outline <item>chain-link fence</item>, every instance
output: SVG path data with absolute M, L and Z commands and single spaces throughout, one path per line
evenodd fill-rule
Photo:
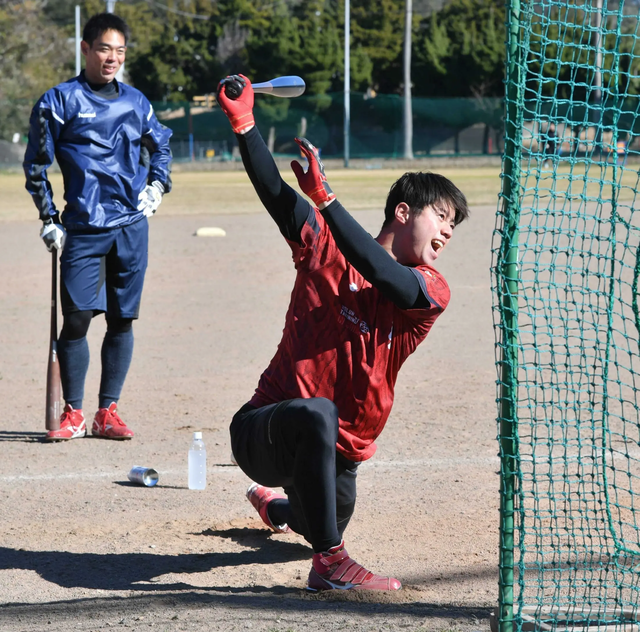
M 414 98 L 412 102 L 413 118 L 413 149 L 415 157 L 474 155 L 499 155 L 502 151 L 502 131 L 503 101 L 499 99 Z M 298 154 L 294 140 L 294 136 L 306 136 L 318 147 L 325 158 L 341 158 L 344 154 L 344 97 L 341 92 L 317 96 L 304 96 L 293 99 L 283 99 L 265 95 L 256 95 L 255 113 L 257 124 L 274 154 Z M 153 103 L 158 119 L 173 130 L 172 149 L 176 161 L 228 161 L 238 159 L 236 141 L 229 124 L 211 96 L 197 103 Z M 397 95 L 370 95 L 353 92 L 350 98 L 350 158 L 402 158 L 404 151 L 403 120 L 403 99 Z M 0 130 L 0 164 L 18 164 L 24 152 L 30 111 L 34 103 L 23 101 L 0 101 L 0 119 L 7 113 Z

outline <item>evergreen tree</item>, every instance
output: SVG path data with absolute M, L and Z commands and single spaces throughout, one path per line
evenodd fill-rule
M 214 20 L 197 18 L 189 15 L 207 17 L 213 14 L 211 3 L 206 0 L 190 0 L 180 3 L 180 12 L 153 10 L 147 2 L 119 3 L 116 7 L 117 13 L 126 20 L 131 29 L 131 39 L 127 52 L 126 70 L 130 82 L 152 100 L 183 101 L 203 92 L 202 87 L 215 85 L 221 70 L 216 57 L 216 42 L 219 31 Z M 88 0 L 87 4 L 102 5 L 101 0 Z
M 337 72 L 342 61 L 342 50 L 333 7 L 327 0 L 308 0 L 290 9 L 281 4 L 266 28 L 252 31 L 246 46 L 249 70 L 256 79 L 269 79 L 277 75 L 287 75 L 292 74 L 302 76 L 307 84 L 307 93 L 317 95 L 326 93 L 330 89 L 333 75 Z
M 400 92 L 403 76 L 402 65 L 404 34 L 405 0 L 351 0 L 351 18 L 352 48 L 371 62 L 371 88 L 382 93 Z
M 427 96 L 476 97 L 504 95 L 505 31 L 505 10 L 502 0 L 453 0 L 440 11 L 433 13 L 424 20 L 420 34 L 416 38 L 414 72 L 414 94 Z

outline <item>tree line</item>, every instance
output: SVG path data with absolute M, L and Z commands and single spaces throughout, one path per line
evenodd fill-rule
M 191 100 L 193 96 L 214 92 L 219 79 L 230 73 L 242 73 L 256 80 L 266 80 L 278 75 L 295 74 L 305 78 L 308 94 L 319 96 L 344 89 L 344 0 L 118 0 L 114 10 L 129 22 L 132 30 L 126 61 L 127 78 L 151 100 L 173 102 Z M 506 17 L 504 0 L 413 0 L 412 43 L 412 95 L 418 97 L 504 97 Z M 34 101 L 43 91 L 75 74 L 74 27 L 75 4 L 81 7 L 82 23 L 107 6 L 104 0 L 0 0 L 0 122 L 0 137 L 19 126 L 24 129 L 24 101 Z M 595 59 L 592 47 L 583 45 L 594 37 L 588 10 L 580 0 L 574 0 L 569 11 L 556 3 L 533 15 L 525 64 L 529 92 L 571 97 L 572 86 L 590 85 Z M 359 92 L 402 94 L 405 0 L 351 0 L 351 90 Z M 612 50 L 622 47 L 622 55 L 604 55 L 604 81 L 618 81 L 625 94 L 640 93 L 640 67 L 637 37 L 617 37 L 615 28 L 607 28 L 602 48 Z M 634 10 L 620 30 L 632 34 L 637 32 L 637 1 L 626 1 Z M 613 3 L 609 2 L 611 16 L 615 16 Z
M 304 77 L 310 96 L 343 90 L 344 70 L 344 0 L 118 0 L 114 10 L 131 25 L 132 35 L 127 53 L 126 70 L 128 80 L 153 101 L 186 101 L 197 95 L 214 92 L 219 79 L 230 73 L 242 73 L 257 80 L 266 80 L 278 75 L 295 74 Z M 451 0 L 443 5 L 443 0 L 414 0 L 412 47 L 413 95 L 418 96 L 498 96 L 503 93 L 504 41 L 504 8 L 501 0 Z M 75 74 L 74 21 L 75 4 L 80 4 L 82 23 L 107 6 L 103 0 L 0 0 L 0 40 L 5 42 L 0 62 L 0 101 L 37 98 L 43 91 Z M 402 61 L 405 0 L 351 0 L 351 89 L 355 92 L 402 93 Z M 4 129 L 16 117 L 4 107 Z
M 344 0 L 119 0 L 114 8 L 132 27 L 132 36 L 127 56 L 127 70 L 130 80 L 153 100 L 179 101 L 212 91 L 220 77 L 235 71 L 263 79 L 280 74 L 298 74 L 306 78 L 311 95 L 343 90 Z M 502 0 L 451 0 L 438 9 L 438 0 L 414 1 L 413 36 L 413 71 L 420 80 L 413 83 L 416 96 L 472 96 L 478 92 L 491 97 L 502 93 L 502 68 L 504 57 L 504 8 Z M 405 0 L 351 0 L 351 78 L 353 90 L 400 94 L 402 88 L 402 60 Z M 83 22 L 92 14 L 105 10 L 105 0 L 25 0 L 20 3 L 3 0 L 5 8 L 0 15 L 0 32 L 9 39 L 30 45 L 28 56 L 40 57 L 39 69 L 62 77 L 73 72 L 73 47 L 58 44 L 55 59 L 45 50 L 49 42 L 41 42 L 41 30 L 59 31 L 59 43 L 74 36 L 74 6 L 80 4 Z M 15 32 L 14 25 L 20 25 L 21 33 Z

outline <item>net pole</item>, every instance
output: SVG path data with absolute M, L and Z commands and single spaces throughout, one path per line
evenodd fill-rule
M 514 551 L 516 478 L 517 466 L 517 429 L 516 425 L 518 316 L 518 254 L 519 186 L 521 151 L 520 135 L 522 110 L 519 106 L 521 90 L 520 83 L 521 62 L 520 30 L 521 10 L 520 0 L 509 0 L 507 4 L 508 26 L 506 81 L 506 93 L 505 150 L 503 162 L 502 202 L 504 219 L 500 259 L 498 266 L 502 335 L 500 366 L 499 421 L 501 464 L 500 493 L 499 593 L 499 632 L 514 632 Z

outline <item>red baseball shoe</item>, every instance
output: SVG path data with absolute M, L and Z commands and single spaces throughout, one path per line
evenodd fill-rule
M 307 591 L 314 592 L 328 590 L 380 590 L 384 591 L 397 590 L 401 589 L 401 583 L 395 578 L 380 576 L 374 574 L 350 558 L 345 548 L 344 542 L 326 552 L 314 554 L 312 565 L 308 580 Z
M 253 482 L 249 487 L 246 493 L 247 498 L 259 514 L 264 523 L 276 533 L 290 533 L 291 530 L 286 523 L 281 525 L 274 525 L 269 518 L 267 510 L 268 505 L 272 500 L 279 499 L 286 499 L 286 496 L 278 493 L 271 488 L 265 487 Z
M 134 434 L 126 425 L 117 413 L 117 405 L 113 401 L 108 408 L 100 408 L 95 416 L 92 428 L 92 435 L 102 438 L 120 440 L 127 440 L 132 438 Z
M 48 431 L 45 437 L 45 441 L 50 442 L 64 441 L 77 438 L 81 438 L 85 436 L 87 431 L 84 415 L 82 409 L 75 409 L 68 404 L 66 404 L 60 419 L 60 428 L 57 430 L 52 430 Z

